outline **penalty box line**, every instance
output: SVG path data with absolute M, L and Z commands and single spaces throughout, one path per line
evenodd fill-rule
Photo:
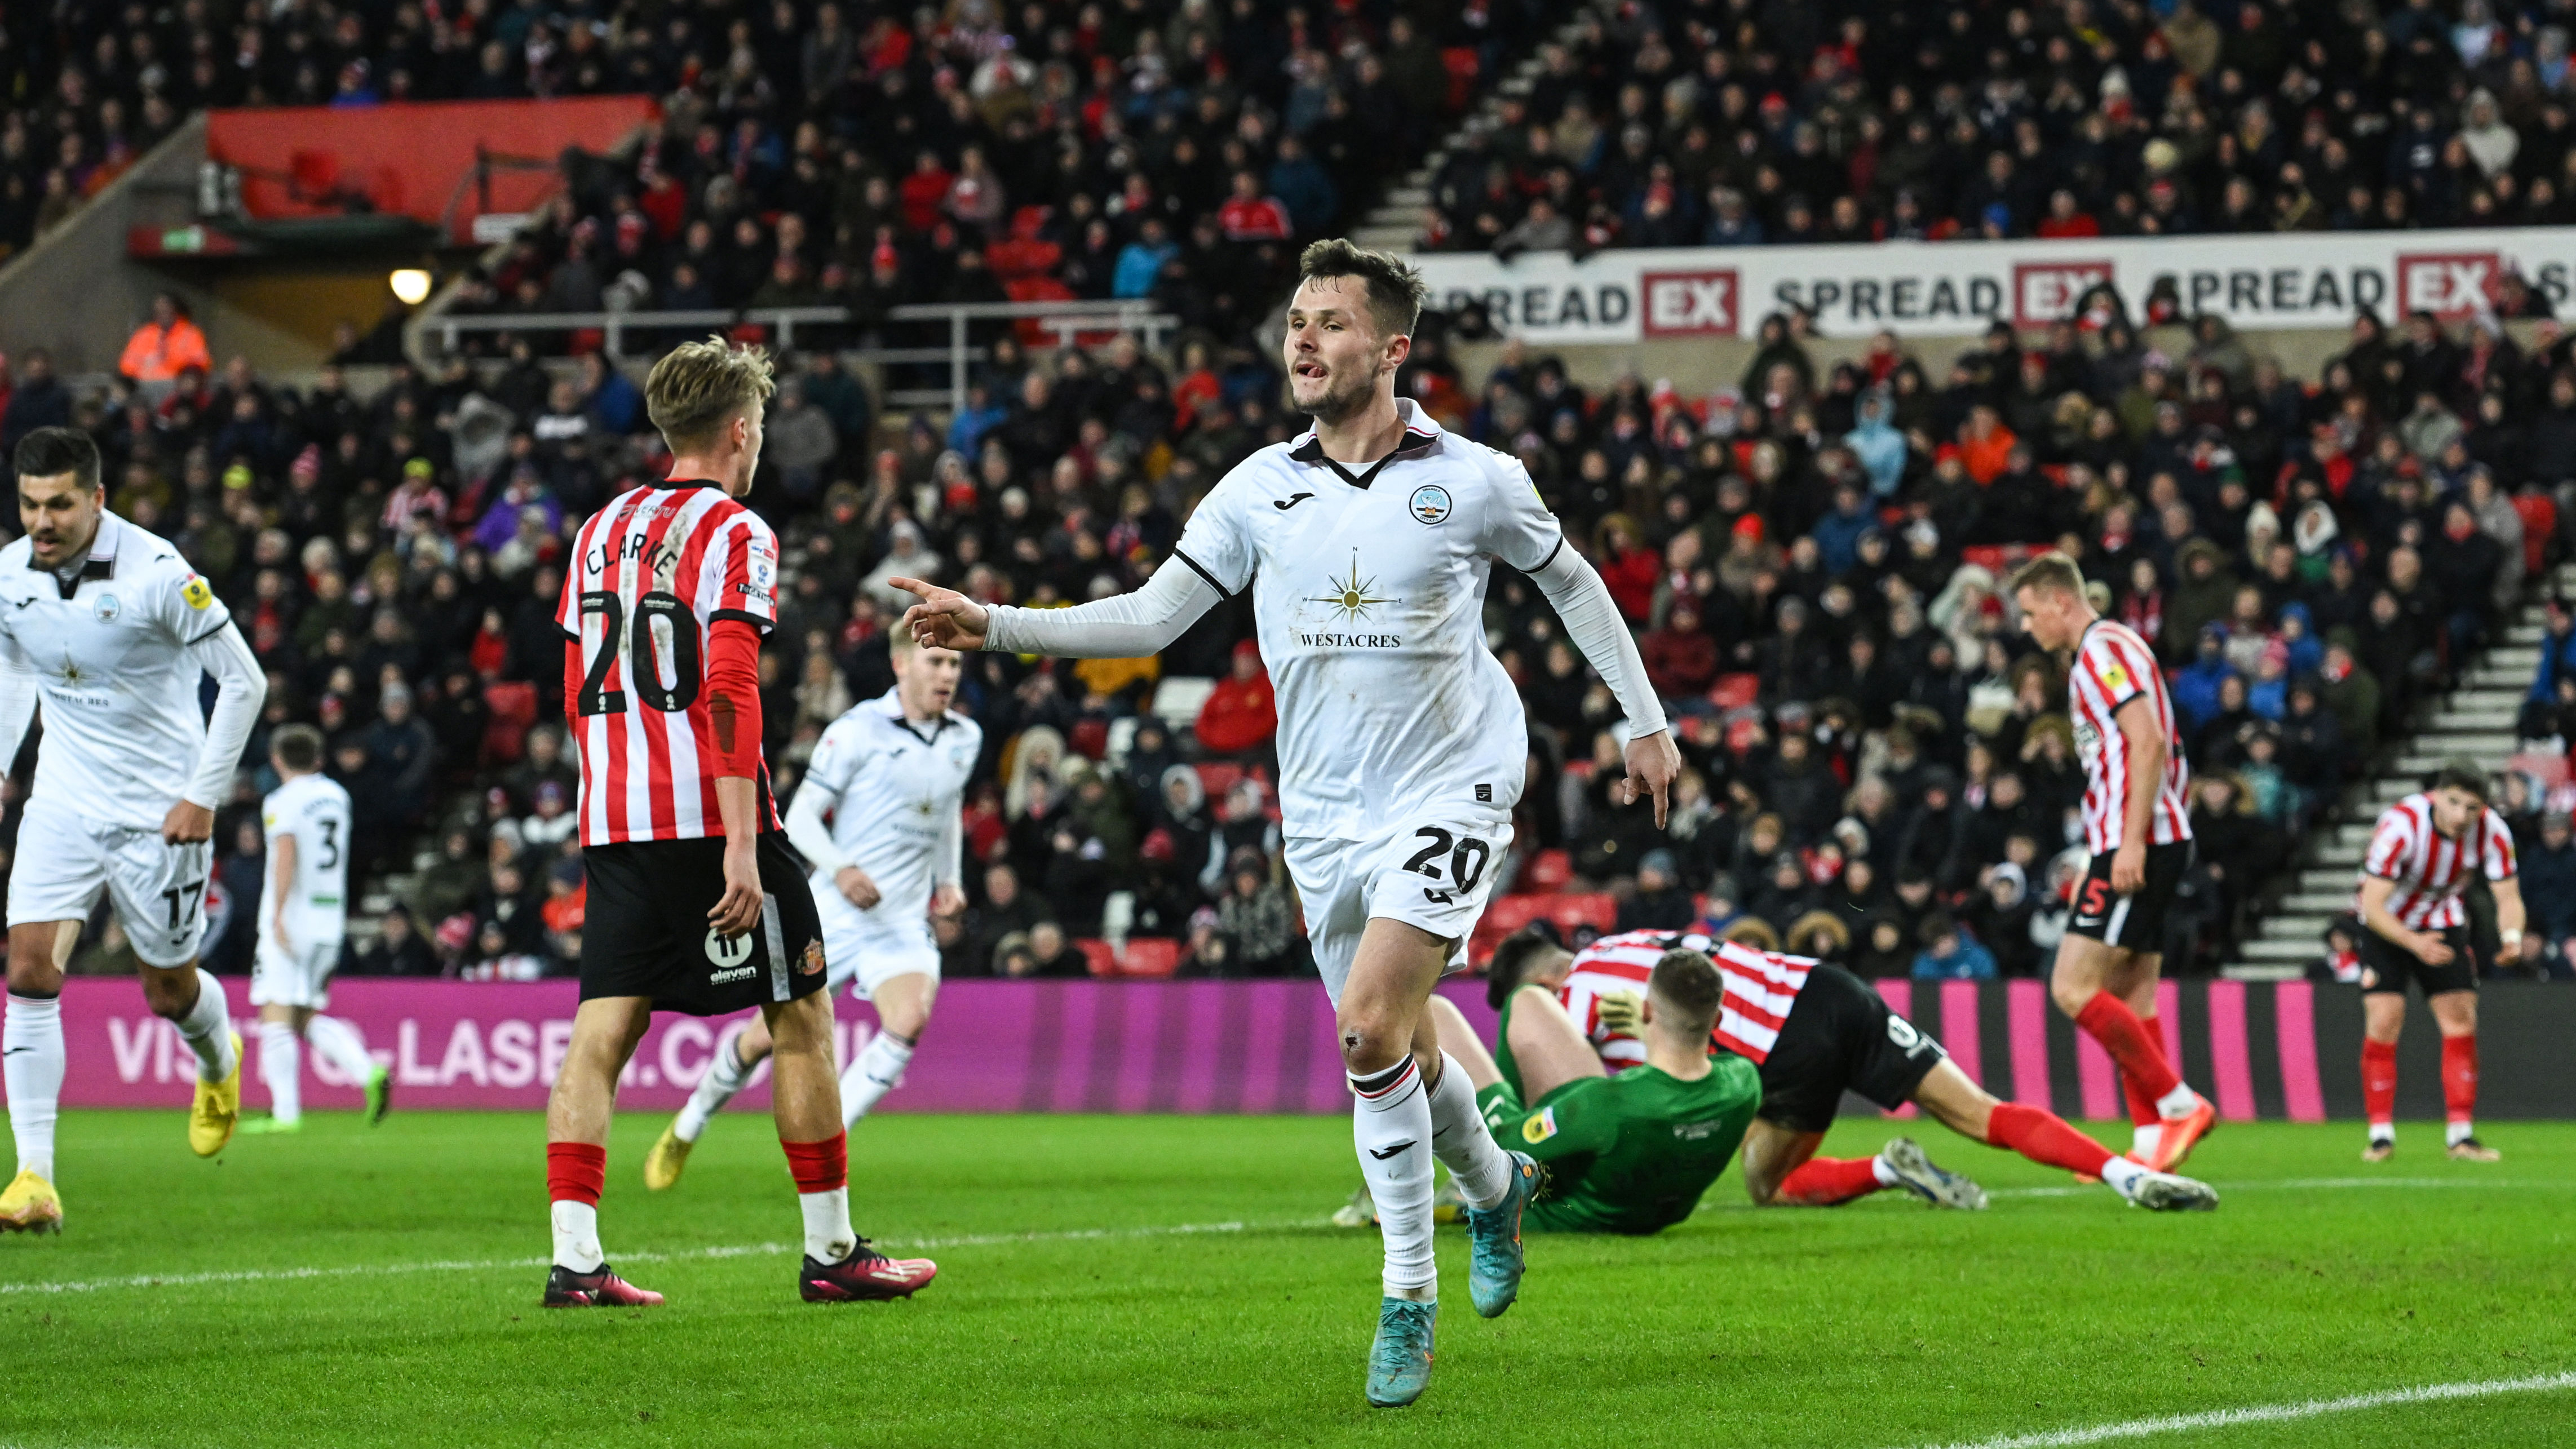
M 519 1258 L 208 1271 L 193 1273 L 139 1275 L 76 1281 L 0 1282 L 0 1295 L 86 1293 L 121 1289 L 329 1279 L 366 1274 L 467 1273 L 548 1266 L 549 1256 Z M 1222 1222 L 1119 1229 L 1094 1229 L 871 1240 L 885 1248 L 934 1251 L 954 1248 L 1241 1233 L 1310 1228 L 1327 1225 L 1322 1218 L 1272 1223 Z M 802 1254 L 802 1243 L 765 1242 L 673 1251 L 620 1252 L 613 1258 L 616 1263 L 667 1263 Z
M 2294 1421 L 2331 1414 L 2397 1406 L 2514 1394 L 2576 1389 L 2576 1372 L 2563 1372 L 2510 1379 L 2437 1384 L 2321 1399 L 2138 1419 L 2030 1434 L 2011 1435 L 1942 1446 L 1938 1449 L 2065 1449 L 2117 1440 Z

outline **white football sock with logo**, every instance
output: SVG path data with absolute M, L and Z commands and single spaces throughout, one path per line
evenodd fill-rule
M 231 1075 L 237 1064 L 225 991 L 219 979 L 201 969 L 196 972 L 199 991 L 195 1005 L 175 1023 L 180 1035 L 199 1059 L 199 1078 L 202 1083 L 220 1083 Z
M 874 1034 L 839 1081 L 845 1128 L 863 1118 L 885 1094 L 900 1084 L 905 1069 L 914 1054 L 914 1044 L 882 1029 Z
M 702 1134 L 713 1114 L 723 1108 L 745 1085 L 753 1069 L 741 1061 L 739 1050 L 740 1035 L 736 1034 L 721 1041 L 707 1070 L 696 1085 L 674 1124 L 675 1135 L 682 1141 L 694 1143 Z
M 8 1112 L 16 1149 L 17 1167 L 51 1181 L 54 1174 L 54 1154 L 59 1098 L 65 1076 L 66 1058 L 59 997 L 33 997 L 7 994 L 4 1020 L 0 1020 L 0 1087 L 5 1087 Z
M 1443 1051 L 1441 1076 L 1428 1096 L 1434 1154 L 1450 1170 L 1469 1206 L 1482 1209 L 1500 1202 L 1509 1191 L 1514 1165 L 1506 1150 L 1496 1142 L 1477 1107 L 1475 1094 L 1466 1072 L 1455 1059 Z
M 262 1051 L 261 1076 L 269 1091 L 272 1116 L 281 1123 L 292 1123 L 300 1120 L 301 1041 L 290 1023 L 278 1021 L 263 1021 L 258 1029 Z
M 1386 1297 L 1436 1303 L 1437 1288 L 1433 1246 L 1433 1124 L 1431 1107 L 1414 1058 L 1408 1054 L 1397 1066 L 1366 1077 L 1349 1077 L 1355 1098 L 1354 1132 L 1359 1164 L 1377 1211 L 1384 1244 L 1383 1291 Z

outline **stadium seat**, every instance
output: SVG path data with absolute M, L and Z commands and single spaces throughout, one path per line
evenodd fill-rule
M 1554 892 L 1566 885 L 1572 876 L 1570 852 L 1560 847 L 1535 852 L 1522 874 L 1520 884 L 1525 890 L 1536 893 Z
M 1112 977 L 1120 973 L 1115 951 L 1107 941 L 1096 938 L 1079 938 L 1073 943 L 1086 957 L 1090 974 L 1095 977 Z
M 1109 740 L 1109 721 L 1096 717 L 1085 717 L 1074 722 L 1067 742 L 1073 749 L 1086 758 L 1095 761 L 1103 759 L 1107 753 Z
M 1173 938 L 1137 936 L 1128 938 L 1125 944 L 1125 954 L 1119 965 L 1118 974 L 1125 977 L 1158 979 L 1171 977 L 1176 970 L 1181 956 L 1181 943 Z
M 1244 768 L 1236 763 L 1220 761 L 1199 762 L 1195 767 L 1206 795 L 1212 802 L 1221 799 L 1245 773 Z
M 1709 701 L 1722 712 L 1749 707 L 1755 704 L 1759 697 L 1760 677 L 1755 672 L 1721 674 L 1708 692 Z
M 1536 893 L 1500 897 L 1488 905 L 1471 940 L 1469 952 L 1470 960 L 1480 967 L 1502 938 L 1534 919 L 1548 919 L 1569 936 L 1584 925 L 1605 933 L 1615 927 L 1618 909 L 1614 898 L 1607 893 Z

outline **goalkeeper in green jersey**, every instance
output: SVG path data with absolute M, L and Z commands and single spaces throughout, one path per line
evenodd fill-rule
M 1550 1172 L 1550 1185 L 1526 1213 L 1531 1230 L 1653 1233 L 1687 1218 L 1736 1152 L 1762 1100 L 1758 1072 L 1748 1059 L 1708 1050 L 1721 996 L 1719 975 L 1706 954 L 1678 948 L 1664 955 L 1652 970 L 1641 1015 L 1647 1062 L 1609 1076 L 1591 1044 L 1553 996 L 1540 988 L 1513 994 L 1502 1027 L 1513 1035 L 1506 1066 L 1497 1066 L 1454 1005 L 1435 995 L 1430 1006 L 1443 1047 L 1466 1072 L 1495 1140 L 1535 1158 Z M 1357 1201 L 1335 1220 L 1351 1225 L 1371 1219 L 1365 1204 Z

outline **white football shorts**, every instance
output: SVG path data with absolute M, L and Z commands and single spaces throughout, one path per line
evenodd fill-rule
M 279 949 L 264 928 L 259 934 L 249 998 L 252 1006 L 279 1005 L 320 1011 L 328 1007 L 327 983 L 342 955 L 343 943 L 340 939 L 310 940 L 296 935 L 292 952 Z
M 1453 817 L 1433 821 L 1408 819 L 1364 840 L 1291 836 L 1285 843 L 1286 864 L 1298 890 L 1315 962 L 1329 995 L 1336 1003 L 1349 976 L 1364 927 L 1372 917 L 1392 918 L 1454 943 L 1446 974 L 1467 969 L 1467 942 L 1493 889 L 1514 834 L 1510 821 Z
M 184 967 L 197 958 L 207 925 L 204 906 L 212 853 L 211 842 L 169 845 L 154 830 L 84 821 L 75 810 L 37 795 L 29 801 L 20 828 L 7 891 L 7 916 L 11 925 L 87 919 L 104 888 L 137 956 L 152 967 Z
M 890 902 L 881 901 L 875 909 L 861 911 L 828 882 L 819 882 L 813 892 L 822 931 L 830 990 L 850 983 L 856 997 L 873 1000 L 874 992 L 885 982 L 905 974 L 923 974 L 936 981 L 940 976 L 941 962 L 927 916 L 917 910 L 906 920 Z

